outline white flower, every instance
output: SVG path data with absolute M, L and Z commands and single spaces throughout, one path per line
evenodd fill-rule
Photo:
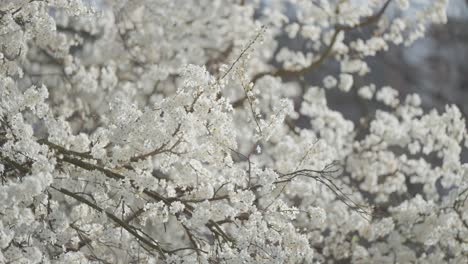
M 398 91 L 388 86 L 385 86 L 378 90 L 376 96 L 376 100 L 382 102 L 386 105 L 393 107 L 396 107 L 399 103 L 398 95 Z
M 342 72 L 349 73 L 357 73 L 362 76 L 369 72 L 370 70 L 368 66 L 364 61 L 355 59 L 357 60 L 345 60 L 341 62 L 341 68 Z
M 170 211 L 173 215 L 174 214 L 178 213 L 184 210 L 185 206 L 185 205 L 178 201 L 171 203 L 170 207 Z
M 446 0 L 411 2 L 411 12 L 392 12 L 393 4 L 385 0 L 357 1 L 296 0 L 292 1 L 235 1 L 211 0 L 187 1 L 107 1 L 93 12 L 92 1 L 49 0 L 43 1 L 3 1 L 0 8 L 0 263 L 85 263 L 96 260 L 109 263 L 207 263 L 211 262 L 248 263 L 292 263 L 317 262 L 390 263 L 463 262 L 466 250 L 466 204 L 468 165 L 461 157 L 468 145 L 465 118 L 455 105 L 425 113 L 419 95 L 408 95 L 400 105 L 397 89 L 370 84 L 359 89 L 358 96 L 374 101 L 357 126 L 341 111 L 329 108 L 327 99 L 336 92 L 327 90 L 336 87 L 346 92 L 371 70 L 368 58 L 388 49 L 389 43 L 407 45 L 423 35 L 432 22 L 446 23 Z M 359 24 L 377 16 L 382 18 L 364 29 Z M 410 0 L 397 0 L 397 9 L 409 8 Z M 376 206 L 375 214 L 369 215 L 366 203 Z M 283 41 L 284 35 L 299 40 L 294 44 Z M 381 9 L 386 1 L 390 8 Z
M 309 209 L 309 213 L 310 217 L 320 225 L 324 223 L 327 217 L 327 215 L 324 209 L 319 207 L 312 207 Z
M 353 85 L 353 76 L 349 74 L 340 74 L 339 79 L 340 77 L 340 82 L 338 88 L 343 91 L 346 92 L 350 91 Z
M 288 37 L 291 38 L 295 38 L 300 28 L 300 27 L 297 23 L 293 23 L 289 25 L 288 25 L 285 30 L 288 34 Z
M 375 85 L 371 84 L 371 85 L 361 87 L 358 91 L 358 95 L 364 99 L 371 100 L 373 96 L 375 91 Z
M 408 9 L 409 5 L 410 7 L 409 0 L 397 0 L 397 3 L 400 9 L 404 10 Z
M 332 77 L 334 76 L 329 75 L 327 76 L 323 79 L 323 83 L 325 88 L 330 89 L 336 86 L 338 82 L 337 82 L 336 78 Z

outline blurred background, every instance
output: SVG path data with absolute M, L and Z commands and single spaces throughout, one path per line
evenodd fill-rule
M 468 0 L 449 0 L 448 15 L 448 23 L 444 25 L 434 25 L 429 27 L 426 37 L 418 40 L 412 45 L 408 47 L 402 46 L 391 46 L 388 52 L 380 53 L 369 61 L 369 65 L 372 71 L 366 78 L 366 82 L 374 82 L 378 87 L 388 85 L 399 90 L 400 94 L 418 93 L 421 97 L 424 109 L 430 109 L 435 108 L 442 111 L 447 104 L 456 104 L 468 122 Z M 344 93 L 336 93 L 333 97 L 329 97 L 329 102 L 332 108 L 339 109 L 348 118 L 352 119 L 356 122 L 368 109 L 351 104 L 352 100 Z M 468 162 L 468 154 L 466 150 L 462 155 L 462 162 Z M 366 84 L 357 82 L 358 87 Z
M 369 60 L 369 65 L 372 70 L 365 78 L 367 82 L 372 82 L 379 86 L 389 85 L 399 90 L 400 94 L 416 93 L 420 94 L 425 108 L 432 108 L 443 109 L 446 104 L 456 104 L 467 118 L 468 114 L 468 0 L 449 0 L 448 17 L 448 23 L 444 25 L 434 25 L 429 27 L 426 37 L 418 40 L 409 47 L 401 46 L 390 46 L 388 52 L 380 53 Z M 337 93 L 334 97 L 330 98 L 330 102 L 336 109 L 343 109 L 348 118 L 355 119 L 363 114 L 358 107 L 349 106 L 350 101 L 346 94 Z M 358 87 L 365 84 L 357 82 Z
M 329 107 L 342 113 L 344 117 L 358 123 L 361 118 L 373 113 L 380 105 L 361 99 L 357 94 L 358 88 L 373 83 L 378 87 L 390 86 L 398 90 L 401 96 L 413 93 L 419 94 L 422 100 L 423 109 L 427 110 L 435 108 L 440 111 L 448 104 L 456 104 L 467 120 L 468 118 L 468 0 L 449 0 L 449 6 L 447 10 L 448 18 L 448 23 L 441 25 L 428 25 L 426 36 L 418 40 L 410 46 L 398 45 L 400 46 L 390 45 L 388 51 L 379 53 L 374 57 L 366 58 L 371 72 L 363 77 L 355 76 L 354 89 L 349 93 L 344 93 L 336 89 L 327 91 L 327 96 Z M 322 80 L 327 74 L 339 72 L 339 64 L 330 60 L 318 70 L 312 71 L 305 79 L 309 85 L 321 85 L 316 80 Z M 298 50 L 304 47 L 302 42 L 296 39 L 292 40 L 285 36 L 280 43 Z M 369 32 L 361 31 L 353 33 L 356 37 L 369 35 Z M 468 154 L 465 150 L 462 156 L 462 162 L 468 162 Z M 395 10 L 389 9 L 386 15 L 391 16 Z M 306 122 L 299 121 L 299 126 Z M 405 12 L 412 12 L 411 8 Z

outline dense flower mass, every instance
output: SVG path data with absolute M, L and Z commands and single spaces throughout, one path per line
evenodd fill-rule
M 103 0 L 97 1 L 61 0 L 8 0 L 0 2 L 0 263 L 445 263 L 465 263 L 468 259 L 468 164 L 461 161 L 461 154 L 468 146 L 468 136 L 463 115 L 455 105 L 447 105 L 444 111 L 423 109 L 418 94 L 403 95 L 390 86 L 379 87 L 371 82 L 357 88 L 357 79 L 363 79 L 372 69 L 365 60 L 396 45 L 408 45 L 423 36 L 430 23 L 446 23 L 445 8 L 448 0 L 189 0 Z M 328 107 L 327 94 L 331 92 L 354 94 L 365 104 L 371 102 L 380 106 L 356 123 L 346 119 L 341 113 Z M 328 63 L 335 63 L 335 70 L 306 83 L 304 77 Z M 284 39 L 300 39 L 305 46 L 298 50 L 283 43 Z

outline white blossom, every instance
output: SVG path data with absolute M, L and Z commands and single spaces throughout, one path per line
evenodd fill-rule
M 378 90 L 376 94 L 376 100 L 379 101 L 383 102 L 386 105 L 394 107 L 398 105 L 399 104 L 398 95 L 398 91 L 388 86 L 385 86 Z
M 349 74 L 340 74 L 339 79 L 340 77 L 340 81 L 338 87 L 338 88 L 343 91 L 346 92 L 350 91 L 353 85 L 353 76 Z
M 329 75 L 327 76 L 323 79 L 323 83 L 324 87 L 328 89 L 333 88 L 338 84 L 338 81 L 333 76 Z
M 407 45 L 422 37 L 432 23 L 446 23 L 445 0 L 423 3 L 398 0 L 395 4 L 384 1 L 245 1 L 199 0 L 196 4 L 181 0 L 133 1 L 54 1 L 2 1 L 0 8 L 0 263 L 335 263 L 464 263 L 468 247 L 466 242 L 468 165 L 461 158 L 468 145 L 465 116 L 455 105 L 447 105 L 443 110 L 427 109 L 424 98 L 412 93 L 403 98 L 398 92 L 408 87 L 384 87 L 368 84 L 359 88 L 360 103 L 372 105 L 358 123 L 348 120 L 348 115 L 329 107 L 329 94 L 347 92 L 372 70 L 368 58 L 388 50 L 390 45 Z M 284 40 L 285 36 L 305 45 L 298 48 Z M 395 7 L 404 10 L 411 7 L 411 12 L 395 12 Z
M 372 99 L 373 96 L 376 88 L 375 89 L 375 85 L 366 85 L 368 86 L 364 86 L 360 88 L 359 88 L 358 92 L 359 96 L 363 98 L 368 100 Z

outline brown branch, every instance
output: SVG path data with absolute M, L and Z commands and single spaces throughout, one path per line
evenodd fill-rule
M 37 142 L 40 144 L 44 144 L 64 154 L 68 154 L 79 157 L 89 159 L 94 159 L 94 157 L 87 152 L 79 152 L 67 149 L 64 147 L 58 145 L 51 142 L 46 139 L 39 139 Z
M 9 164 L 17 170 L 22 173 L 27 174 L 29 171 L 29 169 L 25 167 L 21 164 L 7 157 L 1 157 L 0 155 L 0 159 L 5 161 L 5 162 Z
M 220 236 L 225 240 L 223 241 L 229 242 L 233 244 L 235 244 L 235 240 L 233 238 L 226 234 L 224 230 L 220 227 L 218 223 L 212 220 L 209 220 L 207 224 L 205 226 L 211 231 L 215 234 Z
M 339 26 L 339 29 L 346 31 L 350 31 L 355 29 L 365 27 L 377 22 L 378 22 L 385 12 L 392 0 L 387 0 L 378 12 L 373 15 L 368 17 L 359 23 L 353 26 Z
M 225 200 L 229 199 L 229 196 L 227 195 L 223 195 L 219 196 L 210 198 L 194 199 L 176 199 L 179 201 L 183 203 L 201 203 L 207 201 L 214 201 Z
M 190 241 L 193 246 L 193 248 L 189 248 L 195 250 L 196 250 L 197 254 L 200 254 L 200 252 L 207 253 L 209 253 L 208 252 L 201 250 L 196 242 L 192 233 L 191 233 L 189 228 L 183 224 L 182 225 Z M 173 250 L 173 252 L 178 251 L 184 249 L 190 249 L 188 248 L 181 248 L 183 249 L 179 249 Z
M 164 143 L 159 147 L 152 151 L 145 154 L 144 154 L 137 156 L 131 158 L 130 161 L 132 162 L 136 162 L 144 159 L 150 156 L 155 156 L 164 152 L 164 148 L 167 146 L 168 142 Z
M 234 44 L 232 43 L 223 51 L 219 52 L 219 55 L 209 60 L 205 63 L 207 69 L 212 72 L 212 75 L 214 75 L 218 73 L 219 69 L 215 68 L 220 64 L 227 59 L 232 52 L 234 48 Z
M 89 171 L 93 171 L 95 170 L 99 171 L 103 173 L 108 177 L 117 180 L 124 180 L 126 177 L 118 173 L 114 172 L 110 170 L 97 165 L 85 162 L 81 160 L 64 155 L 60 160 L 64 160 L 63 161 L 71 164 Z
M 181 247 L 183 248 L 178 248 L 173 250 L 169 250 L 168 253 L 172 254 L 177 252 L 179 251 L 188 250 L 192 250 L 198 252 L 196 253 L 201 252 L 202 252 L 206 254 L 208 254 L 208 252 L 197 248 L 187 247 Z
M 339 172 L 341 170 L 338 167 L 334 168 L 337 164 L 335 163 L 331 163 L 322 170 L 307 170 L 309 169 L 298 170 L 291 173 L 281 175 L 280 178 L 285 178 L 287 179 L 275 181 L 274 184 L 286 183 L 290 182 L 297 177 L 304 177 L 311 178 L 322 184 L 334 193 L 337 198 L 338 199 L 351 209 L 357 212 L 360 216 L 369 221 L 368 215 L 372 215 L 366 211 L 362 205 L 360 205 L 350 198 L 348 194 L 344 193 L 342 189 L 330 178 L 332 174 Z
M 365 27 L 377 22 L 378 22 L 385 12 L 392 0 L 387 0 L 379 11 L 373 15 L 369 16 L 361 22 L 356 25 L 352 26 L 346 26 L 336 25 L 334 29 L 335 30 L 331 40 L 329 44 L 316 61 L 312 62 L 309 66 L 299 70 L 294 70 L 278 69 L 273 72 L 263 72 L 256 75 L 252 78 L 252 82 L 254 83 L 260 78 L 264 76 L 269 75 L 276 77 L 289 78 L 300 76 L 307 72 L 319 67 L 330 55 L 337 40 L 339 33 L 343 31 L 347 32 L 356 29 Z M 237 101 L 233 103 L 233 107 L 239 105 Z
M 219 79 L 219 80 L 223 80 L 230 72 L 238 62 L 243 56 L 251 47 L 259 38 L 263 32 L 264 28 L 265 29 L 264 25 L 262 28 L 257 34 L 254 38 L 247 46 L 248 47 L 244 48 L 236 59 L 231 65 L 228 69 Z
M 316 61 L 312 62 L 309 66 L 299 70 L 293 70 L 279 69 L 273 72 L 266 72 L 260 73 L 256 75 L 251 79 L 254 84 L 259 79 L 264 76 L 269 75 L 276 77 L 289 78 L 300 76 L 307 72 L 312 70 L 320 66 L 326 59 L 330 55 L 337 40 L 338 35 L 342 30 L 336 27 L 331 39 L 329 44 Z
M 124 222 L 128 224 L 129 223 L 134 219 L 138 218 L 139 216 L 145 212 L 145 209 L 143 208 L 141 208 L 139 209 L 131 215 L 127 217 L 124 221 Z
M 161 146 L 154 150 L 148 153 L 133 157 L 129 160 L 132 162 L 137 162 L 151 156 L 155 156 L 162 153 L 166 152 L 170 152 L 181 143 L 182 139 L 183 138 L 179 138 L 169 149 L 164 149 L 169 143 L 169 141 L 165 143 L 164 142 Z M 172 136 L 174 136 L 180 131 L 181 125 L 180 123 L 172 134 Z
M 66 189 L 62 188 L 57 188 L 51 185 L 50 187 L 55 190 L 67 196 L 71 197 L 80 202 L 87 205 L 97 211 L 105 213 L 107 216 L 119 226 L 123 228 L 128 232 L 133 235 L 136 239 L 142 242 L 146 245 L 160 252 L 162 257 L 165 258 L 164 254 L 169 252 L 158 245 L 145 238 L 138 233 L 135 228 L 129 225 L 124 221 L 123 221 L 113 214 L 103 209 L 97 205 L 78 195 Z

